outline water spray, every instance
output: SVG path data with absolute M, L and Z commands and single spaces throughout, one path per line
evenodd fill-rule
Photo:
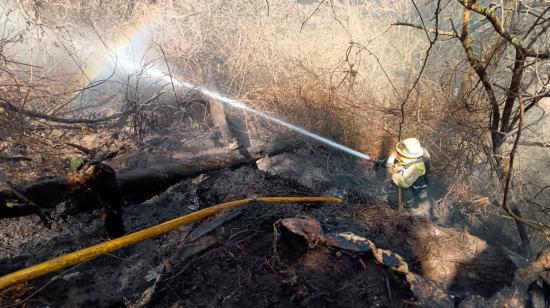
M 173 79 L 177 84 L 189 89 L 197 90 L 204 95 L 229 106 L 235 108 L 254 114 L 269 121 L 280 125 L 315 140 L 352 155 L 366 160 L 370 160 L 370 156 L 342 145 L 331 140 L 313 133 L 295 125 L 294 125 L 250 107 L 246 105 L 241 101 L 223 96 L 218 93 L 186 83 Z
M 140 73 L 145 73 L 152 78 L 165 82 L 179 88 L 187 90 L 196 91 L 206 96 L 233 108 L 239 109 L 253 114 L 269 121 L 277 124 L 329 146 L 365 160 L 371 160 L 369 155 L 360 152 L 308 131 L 304 129 L 250 107 L 238 100 L 224 96 L 219 93 L 179 80 L 157 68 L 149 67 L 144 67 L 140 60 L 145 60 L 145 41 L 142 31 L 138 30 L 136 35 L 126 42 L 124 48 L 118 50 L 114 56 L 109 56 L 104 58 L 103 63 L 104 72 L 109 70 L 109 66 L 114 69 L 113 74 L 117 73 L 125 79 L 133 74 Z
M 365 160 L 370 160 L 370 156 L 345 146 L 296 126 L 277 118 L 252 108 L 237 100 L 226 97 L 219 94 L 203 88 L 198 88 L 198 91 L 205 95 L 230 106 L 236 108 L 246 111 L 287 128 L 325 144 L 337 149 Z
M 119 48 L 108 48 L 107 53 L 98 52 L 94 53 L 102 64 L 96 66 L 103 68 L 102 73 L 98 74 L 94 73 L 93 79 L 97 79 L 100 76 L 116 76 L 127 82 L 131 79 L 127 78 L 135 74 L 146 74 L 152 79 L 157 79 L 153 82 L 161 81 L 187 91 L 196 91 L 227 106 L 251 113 L 262 118 L 287 128 L 300 134 L 306 136 L 331 147 L 365 160 L 371 160 L 370 156 L 350 148 L 277 118 L 255 109 L 236 99 L 224 96 L 219 93 L 186 82 L 173 77 L 173 74 L 167 74 L 159 68 L 144 65 L 142 61 L 146 60 L 147 42 L 145 35 L 145 29 L 149 28 L 149 23 L 144 23 L 140 26 L 131 27 L 125 32 L 129 32 L 116 44 Z M 166 66 L 168 69 L 168 62 Z
M 215 92 L 177 79 L 160 71 L 160 70 L 151 68 L 146 71 L 151 76 L 185 89 L 197 91 L 204 95 L 233 108 L 239 109 L 253 114 L 303 135 L 329 146 L 365 160 L 371 160 L 370 156 L 340 144 L 282 120 L 250 107 L 238 100 L 224 96 Z M 128 61 L 122 61 L 121 64 L 127 68 L 136 70 L 140 67 L 137 64 L 133 65 Z
M 269 115 L 265 113 L 252 108 L 237 100 L 223 96 L 220 94 L 207 89 L 184 82 L 163 74 L 159 71 L 152 70 L 151 75 L 164 75 L 160 77 L 164 80 L 168 79 L 176 85 L 191 90 L 196 90 L 204 95 L 229 106 L 235 108 L 251 113 L 272 122 L 282 126 L 327 145 L 362 159 L 371 160 L 370 156 L 335 142 L 326 138 L 313 133 L 275 117 Z

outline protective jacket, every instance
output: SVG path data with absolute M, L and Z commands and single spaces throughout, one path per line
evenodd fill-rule
M 426 186 L 427 182 L 427 175 L 429 171 L 429 155 L 426 149 L 422 149 L 424 150 L 423 156 L 415 159 L 407 159 L 400 156 L 397 152 L 393 152 L 388 158 L 386 164 L 389 175 L 395 185 L 401 188 L 405 189 L 416 186 Z

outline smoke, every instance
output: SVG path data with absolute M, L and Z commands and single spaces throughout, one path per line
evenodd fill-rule
M 75 79 L 87 90 L 79 91 L 70 111 L 82 113 L 100 111 L 118 106 L 107 106 L 106 102 L 116 103 L 115 95 L 147 96 L 160 91 L 165 97 L 176 94 L 167 90 L 173 83 L 184 92 L 194 89 L 217 99 L 232 107 L 247 111 L 290 129 L 361 158 L 368 158 L 363 154 L 262 112 L 243 103 L 203 88 L 198 89 L 200 70 L 209 66 L 217 68 L 223 76 L 223 87 L 236 96 L 260 88 L 268 89 L 293 85 L 306 86 L 320 97 L 316 103 L 325 108 L 322 104 L 337 104 L 334 94 L 348 97 L 353 94 L 355 101 L 369 102 L 372 95 L 389 103 L 393 95 L 386 72 L 398 88 L 407 80 L 398 77 L 408 75 L 418 57 L 414 52 L 404 53 L 403 45 L 412 50 L 423 49 L 424 39 L 419 32 L 403 37 L 394 30 L 388 31 L 388 24 L 411 10 L 408 1 L 395 1 L 390 7 L 354 1 L 344 2 L 334 7 L 325 4 L 318 10 L 308 1 L 297 3 L 295 7 L 283 2 L 271 3 L 267 11 L 264 3 L 237 4 L 224 1 L 201 1 L 192 3 L 154 4 L 137 1 L 131 12 L 116 5 L 85 3 L 78 5 L 53 1 L 35 8 L 37 17 L 23 16 L 22 20 L 49 21 L 52 29 L 45 27 L 39 37 L 28 36 L 33 43 L 20 45 L 33 46 L 32 54 L 47 54 L 50 60 L 41 62 L 46 69 L 44 77 L 53 66 L 65 78 Z M 168 76 L 165 59 L 159 54 L 157 43 L 165 48 L 178 81 Z M 319 119 L 312 117 L 292 120 L 306 127 L 316 127 Z M 329 132 L 331 136 L 356 135 L 346 122 L 336 134 Z M 351 42 L 356 42 L 368 49 L 347 50 Z M 299 102 L 281 100 L 283 110 Z M 63 23 L 73 27 L 55 28 Z M 329 102 L 325 103 L 325 96 L 331 96 Z M 381 55 L 377 59 L 370 54 Z
M 240 101 L 222 95 L 208 89 L 199 87 L 175 78 L 167 73 L 155 68 L 144 68 L 140 66 L 140 62 L 134 61 L 125 54 L 116 58 L 119 69 L 123 72 L 137 72 L 142 71 L 147 78 L 145 82 L 149 84 L 156 84 L 161 87 L 173 84 L 187 91 L 198 91 L 204 95 L 233 108 L 248 112 L 272 122 L 331 147 L 341 151 L 345 152 L 361 159 L 370 160 L 370 156 L 308 131 L 302 128 L 260 111 L 252 108 Z M 143 41 L 142 37 L 138 36 L 139 40 Z M 133 48 L 128 49 L 133 52 Z M 112 65 L 112 62 L 106 65 Z

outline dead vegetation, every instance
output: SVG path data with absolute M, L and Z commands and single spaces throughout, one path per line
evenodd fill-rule
M 254 108 L 283 119 L 375 157 L 386 153 L 401 137 L 418 136 L 432 154 L 436 182 L 432 185 L 439 224 L 471 233 L 481 238 L 468 238 L 483 250 L 491 250 L 492 244 L 505 250 L 490 257 L 513 259 L 515 263 L 482 264 L 472 270 L 485 279 L 473 282 L 459 275 L 443 261 L 418 272 L 431 281 L 442 281 L 441 291 L 462 290 L 464 303 L 495 299 L 498 290 L 478 294 L 485 299 L 468 299 L 467 291 L 488 284 L 499 286 L 512 284 L 515 267 L 543 252 L 548 245 L 549 220 L 548 157 L 546 130 L 549 91 L 550 5 L 537 1 L 472 1 L 450 0 L 371 2 L 341 1 L 264 1 L 246 3 L 222 1 L 22 1 L 5 1 L 0 18 L 4 30 L 0 39 L 0 181 L 10 184 L 0 192 L 0 215 L 13 217 L 34 213 L 46 221 L 42 208 L 58 211 L 60 201 L 77 220 L 97 210 L 99 202 L 90 186 L 77 193 L 68 184 L 72 158 L 87 156 L 71 144 L 102 153 L 118 153 L 105 162 L 116 174 L 121 196 L 131 207 L 181 181 L 199 176 L 200 190 L 182 193 L 191 200 L 200 199 L 202 207 L 249 194 L 221 189 L 216 183 L 216 170 L 266 162 L 271 173 L 281 179 L 268 178 L 271 184 L 281 185 L 281 194 L 317 191 L 340 194 L 354 200 L 346 210 L 369 222 L 364 230 L 383 230 L 384 234 L 424 232 L 421 227 L 377 225 L 364 215 L 372 209 L 359 207 L 385 193 L 380 182 L 367 191 L 361 187 L 379 181 L 363 163 L 353 161 L 349 171 L 331 165 L 340 155 L 295 135 L 250 113 L 228 108 L 194 90 L 180 90 L 179 81 L 202 86 L 237 99 Z M 206 246 L 179 261 L 178 275 L 167 283 L 162 279 L 128 288 L 149 288 L 152 295 L 123 301 L 128 306 L 152 302 L 215 305 L 335 305 L 346 306 L 411 304 L 411 288 L 404 279 L 359 258 L 327 247 L 300 256 L 299 266 L 263 249 L 271 245 L 271 229 L 243 238 L 223 229 L 211 239 L 223 248 Z M 237 288 L 209 296 L 211 287 L 234 278 L 235 265 L 240 278 L 248 272 L 248 280 Z M 311 272 L 309 261 L 334 264 L 336 282 Z M 405 243 L 388 241 L 381 246 L 397 252 L 406 245 L 422 246 L 435 239 L 421 235 Z M 307 163 L 288 159 L 289 149 L 311 153 L 305 160 L 325 170 L 308 173 L 301 167 Z M 246 299 L 246 288 L 265 288 L 280 280 L 289 282 L 282 288 Z M 287 187 L 286 174 L 300 177 L 294 169 L 302 171 L 309 188 Z M 198 277 L 212 257 L 216 266 L 207 278 Z M 360 268 L 386 279 L 370 281 L 356 271 Z M 257 175 L 235 187 L 235 191 L 256 185 Z M 403 255 L 413 267 L 421 256 L 410 252 Z M 446 237 L 442 247 L 465 235 L 454 233 Z M 356 297 L 346 298 L 338 293 L 352 287 Z M 175 279 L 182 273 L 194 277 L 189 283 Z M 433 226 L 425 234 L 449 231 Z M 246 257 L 233 257 L 246 246 Z M 64 247 L 53 239 L 49 249 Z M 491 272 L 504 273 L 506 277 L 492 277 Z M 272 190 L 258 184 L 263 190 L 263 196 Z M 344 283 L 347 272 L 355 275 Z M 53 294 L 69 286 L 59 285 Z M 440 278 L 442 267 L 448 275 Z M 9 218 L 24 221 L 25 217 Z
M 515 266 L 501 251 L 472 236 L 436 226 L 428 221 L 399 214 L 383 205 L 367 204 L 269 206 L 265 204 L 259 204 L 211 218 L 162 237 L 76 267 L 59 275 L 41 278 L 22 289 L 3 292 L 4 299 L 17 298 L 27 302 L 74 305 L 123 305 L 152 306 L 176 303 L 180 305 L 279 306 L 359 306 L 380 304 L 390 306 L 429 304 L 451 307 L 453 298 L 459 301 L 475 293 L 487 298 L 494 296 L 514 278 Z M 312 191 L 295 182 L 268 175 L 249 166 L 232 171 L 228 170 L 213 174 L 198 186 L 199 203 L 207 204 L 266 194 L 273 195 L 287 194 L 306 195 Z M 78 219 L 69 217 L 52 232 L 41 234 L 43 244 L 31 254 L 12 252 L 20 258 L 1 266 L 9 268 L 36 262 L 53 249 L 69 250 L 80 245 L 98 242 L 102 227 L 96 220 L 82 232 L 69 231 L 79 226 L 74 224 L 90 215 L 82 212 Z M 146 221 L 161 220 L 172 211 L 188 212 L 192 210 L 177 206 L 176 192 L 185 192 L 187 183 L 175 186 L 159 198 L 127 209 L 125 215 L 128 229 L 135 229 Z M 58 232 L 67 232 L 65 238 L 79 238 L 69 244 L 60 242 Z M 7 225 L 3 232 L 17 230 L 17 224 Z M 527 296 L 523 287 L 516 296 Z M 82 296 L 71 296 L 68 289 Z M 226 191 L 240 192 L 231 196 Z M 28 224 L 30 229 L 41 226 Z M 383 247 L 394 247 L 391 251 Z

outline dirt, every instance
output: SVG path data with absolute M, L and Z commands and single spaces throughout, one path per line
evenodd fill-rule
M 228 168 L 182 181 L 144 203 L 127 205 L 122 212 L 126 231 L 133 232 L 222 202 L 265 196 L 337 196 L 346 200 L 341 204 L 293 204 L 279 205 L 255 204 L 220 214 L 166 234 L 102 256 L 96 259 L 0 292 L 0 306 L 49 307 L 383 307 L 432 306 L 449 307 L 455 304 L 474 302 L 492 303 L 491 298 L 511 288 L 516 265 L 499 249 L 475 236 L 436 225 L 430 221 L 401 214 L 386 205 L 387 191 L 383 172 L 377 173 L 366 162 L 305 142 L 275 157 L 264 157 L 254 164 L 237 168 Z M 152 126 L 139 139 L 130 128 L 119 131 L 89 131 L 82 128 L 57 137 L 47 151 L 36 151 L 32 162 L 17 162 L 5 169 L 7 176 L 24 174 L 21 170 L 37 170 L 22 179 L 46 175 L 67 173 L 69 156 L 79 155 L 77 150 L 59 145 L 67 141 L 91 147 L 101 144 L 103 150 L 123 149 L 109 164 L 119 172 L 168 159 L 183 159 L 219 146 L 217 133 L 208 122 L 201 104 L 193 104 L 182 109 L 198 109 L 193 112 L 160 110 L 162 122 Z M 0 276 L 8 273 L 104 241 L 100 209 L 92 207 L 87 211 L 75 212 L 69 201 L 56 206 L 50 214 L 54 220 L 50 229 L 43 226 L 36 215 L 0 219 Z M 284 218 L 311 218 L 317 220 L 326 234 L 351 233 L 372 241 L 377 247 L 397 253 L 406 260 L 415 282 L 379 263 L 367 252 L 354 252 L 326 245 L 310 247 L 304 239 L 290 233 L 278 223 Z M 239 140 L 240 145 L 265 144 L 279 134 L 270 126 L 258 121 L 246 122 L 237 115 L 231 115 L 229 125 L 234 133 L 247 127 L 246 140 Z M 434 200 L 441 198 L 445 188 L 441 181 L 434 181 Z M 43 155 L 59 155 L 54 159 Z
M 225 202 L 242 199 L 266 196 L 304 196 L 313 194 L 313 190 L 295 181 L 280 177 L 271 175 L 267 173 L 255 170 L 250 165 L 249 167 L 239 168 L 235 170 L 230 169 L 226 169 L 212 174 L 203 181 L 198 187 L 197 191 L 202 207 Z
M 367 253 L 355 253 L 322 245 L 309 249 L 306 242 L 280 227 L 278 221 L 285 218 L 312 217 L 319 221 L 326 233 L 351 232 L 371 240 L 379 247 L 397 252 L 406 259 L 414 273 L 433 280 L 435 285 L 446 292 L 444 296 L 462 299 L 472 294 L 488 297 L 510 283 L 515 267 L 499 250 L 474 237 L 438 227 L 427 221 L 400 214 L 375 200 L 371 201 L 318 205 L 277 205 L 255 204 L 220 215 L 54 274 L 33 280 L 28 284 L 0 293 L 0 306 L 15 304 L 30 307 L 140 307 L 366 307 L 400 307 L 420 304 L 405 277 L 379 264 Z M 130 232 L 216 203 L 252 197 L 291 195 L 295 196 L 322 195 L 323 191 L 301 184 L 295 180 L 245 166 L 235 170 L 227 169 L 181 182 L 145 203 L 126 207 L 124 212 L 125 224 Z M 56 221 L 51 230 L 45 229 L 34 216 L 0 220 L 0 274 L 5 274 L 67 252 L 103 241 L 99 210 L 68 216 L 65 205 L 59 205 L 54 214 Z M 439 265 L 445 274 L 437 276 L 436 268 L 427 266 L 446 251 L 419 249 L 421 242 L 445 245 L 457 235 L 468 240 L 458 241 L 449 256 L 460 257 L 466 247 L 484 247 L 488 256 L 506 274 L 493 277 L 461 277 L 461 268 L 475 267 L 475 255 L 456 260 L 446 259 Z M 357 193 L 348 193 L 348 197 L 355 198 Z M 439 231 L 443 236 L 430 236 Z M 474 270 L 466 273 L 479 273 Z
M 403 300 L 412 300 L 413 296 L 403 278 L 378 265 L 368 256 L 347 254 L 324 247 L 309 249 L 300 240 L 284 234 L 278 238 L 274 232 L 274 223 L 283 217 L 293 216 L 299 212 L 294 208 L 289 210 L 281 209 L 267 210 L 261 207 L 246 209 L 241 219 L 237 222 L 229 225 L 217 234 L 219 244 L 208 252 L 185 264 L 184 269 L 178 272 L 178 277 L 168 278 L 165 294 L 158 299 L 158 304 L 167 305 L 174 303 L 182 307 L 212 307 L 216 306 L 233 307 L 351 307 L 378 306 L 395 307 L 400 306 Z M 315 214 L 315 210 L 306 210 L 301 213 Z M 252 229 L 248 226 L 253 224 L 258 226 Z M 391 300 L 388 292 L 394 292 Z M 260 223 L 256 217 L 261 217 Z
M 403 285 L 404 281 L 389 271 L 375 264 L 366 256 L 353 256 L 322 248 L 310 251 L 304 250 L 298 255 L 293 252 L 292 241 L 283 237 L 274 248 L 274 224 L 279 219 L 304 215 L 312 215 L 324 220 L 327 226 L 339 226 L 338 221 L 327 218 L 340 209 L 340 205 L 316 206 L 292 205 L 256 205 L 244 209 L 238 218 L 218 229 L 209 238 L 215 243 L 189 261 L 184 263 L 173 256 L 186 247 L 185 236 L 193 227 L 170 233 L 157 239 L 151 240 L 75 267 L 59 274 L 37 279 L 18 294 L 4 293 L 3 303 L 13 303 L 23 299 L 28 306 L 66 306 L 123 306 L 125 297 L 130 301 L 138 298 L 149 285 L 145 278 L 148 272 L 163 264 L 163 260 L 171 259 L 177 265 L 172 271 L 164 290 L 155 296 L 155 303 L 167 306 L 171 303 L 180 303 L 186 306 L 259 306 L 257 304 L 283 306 L 362 306 L 366 303 L 388 306 L 399 306 L 402 300 L 413 297 Z M 101 241 L 101 226 L 95 212 L 59 219 L 52 230 L 47 231 L 32 216 L 1 221 L 3 245 L 14 247 L 9 253 L 3 251 L 0 266 L 1 274 L 48 259 L 52 252 L 59 254 Z M 249 167 L 244 167 L 237 170 L 226 170 L 213 174 L 196 187 L 200 203 L 218 202 L 263 195 L 310 195 L 312 191 L 294 181 L 273 176 Z M 166 194 L 144 204 L 127 208 L 124 214 L 125 222 L 130 230 L 142 228 L 145 220 L 150 224 L 189 212 L 189 206 L 181 208 L 181 196 L 193 189 L 193 184 L 188 181 L 173 188 Z M 401 291 L 395 291 L 390 302 L 385 279 L 394 287 Z M 228 194 L 227 190 L 238 191 L 238 194 Z M 350 290 L 356 295 L 350 297 Z
M 338 196 L 345 200 L 340 204 L 255 204 L 222 213 L 160 236 L 0 292 L 0 307 L 286 307 L 430 307 L 521 306 L 526 293 L 515 282 L 516 267 L 522 263 L 517 233 L 512 221 L 498 216 L 498 208 L 489 216 L 469 212 L 471 200 L 447 189 L 444 181 L 435 177 L 429 186 L 438 210 L 433 220 L 414 217 L 390 209 L 386 202 L 388 194 L 383 171 L 378 173 L 366 162 L 306 141 L 281 155 L 262 158 L 253 165 L 221 170 L 182 181 L 144 203 L 126 205 L 123 215 L 126 231 L 133 232 L 222 202 L 264 196 Z M 107 163 L 119 173 L 166 160 L 186 159 L 215 148 L 229 146 L 220 142 L 220 131 L 213 127 L 204 98 L 191 98 L 181 102 L 155 105 L 146 119 L 121 119 L 111 126 L 98 127 L 84 126 L 47 127 L 39 125 L 21 128 L 10 120 L 10 130 L 19 133 L 0 132 L 0 153 L 27 159 L 0 162 L 0 180 L 25 181 L 48 175 L 66 175 L 69 170 L 69 158 L 83 155 L 65 142 L 106 151 L 119 150 L 119 155 Z M 48 230 L 36 215 L 0 219 L 0 276 L 67 253 L 105 241 L 100 209 L 92 207 L 87 211 L 74 212 L 69 201 L 56 206 L 51 213 L 54 222 Z M 353 234 L 372 241 L 377 247 L 399 254 L 405 260 L 411 275 L 399 274 L 374 259 L 371 252 L 355 252 L 324 244 L 312 247 L 302 238 L 286 230 L 279 222 L 286 218 L 310 218 L 318 221 L 326 234 Z M 269 143 L 279 138 L 297 139 L 295 135 L 261 119 L 234 110 L 227 111 L 228 127 L 240 148 Z M 548 278 L 537 278 L 533 289 L 548 290 Z M 530 302 L 550 303 L 544 296 Z

